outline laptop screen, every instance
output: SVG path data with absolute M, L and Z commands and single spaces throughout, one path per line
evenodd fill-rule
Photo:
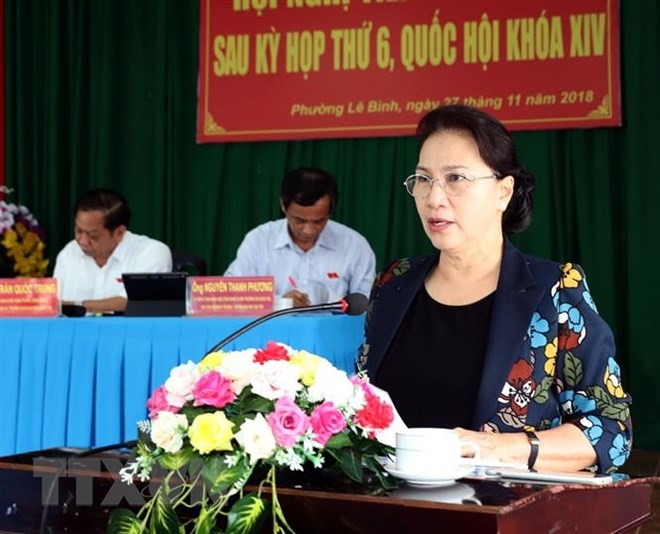
M 122 277 L 128 299 L 126 311 L 126 316 L 181 316 L 186 314 L 186 291 L 187 273 L 179 272 L 171 273 L 123 273 Z

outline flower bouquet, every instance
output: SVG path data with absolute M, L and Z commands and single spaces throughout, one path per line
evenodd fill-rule
M 39 226 L 38 222 L 27 208 L 23 205 L 10 203 L 0 199 L 0 278 L 29 277 L 41 277 L 45 276 L 48 264 L 48 260 L 44 258 L 44 232 Z M 2 192 L 11 192 L 6 188 L 2 187 Z
M 292 532 L 277 498 L 276 476 L 279 470 L 303 471 L 308 465 L 318 469 L 334 466 L 358 484 L 365 481 L 365 467 L 373 474 L 372 481 L 382 488 L 392 488 L 396 485 L 384 470 L 381 459 L 394 453 L 393 448 L 377 440 L 378 434 L 393 424 L 394 407 L 379 396 L 363 376 L 350 377 L 322 357 L 270 341 L 265 349 L 210 353 L 198 364 L 189 362 L 172 369 L 166 382 L 156 390 L 148 401 L 149 419 L 138 423 L 140 433 L 135 458 L 121 470 L 122 480 L 132 483 L 135 476 L 144 482 L 152 477 L 155 468 L 164 468 L 164 475 L 149 500 L 137 513 L 123 509 L 113 511 L 107 528 L 110 533 L 168 532 L 256 532 L 268 514 L 268 502 L 264 497 L 264 488 L 269 490 L 273 532 Z M 246 494 L 246 483 L 259 475 L 255 491 Z M 187 521 L 179 517 L 177 510 L 193 512 Z

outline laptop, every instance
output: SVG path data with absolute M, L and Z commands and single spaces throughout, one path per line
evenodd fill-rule
M 186 316 L 186 302 L 187 272 L 171 272 L 169 273 L 123 273 L 122 277 L 128 300 L 125 316 Z

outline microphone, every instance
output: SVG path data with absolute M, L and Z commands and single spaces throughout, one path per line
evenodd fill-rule
M 205 355 L 215 352 L 243 334 L 262 323 L 271 319 L 285 315 L 300 313 L 320 311 L 339 311 L 348 315 L 360 315 L 366 311 L 368 304 L 368 298 L 364 295 L 360 293 L 352 293 L 336 302 L 313 305 L 304 307 L 292 308 L 288 308 L 267 314 L 249 323 L 220 341 L 209 350 Z

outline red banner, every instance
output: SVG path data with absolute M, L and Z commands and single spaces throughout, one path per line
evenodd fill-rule
M 200 64 L 197 138 L 199 142 L 412 135 L 421 114 L 439 105 L 458 102 L 473 105 L 493 114 L 514 130 L 612 126 L 621 125 L 619 65 L 619 0 L 521 1 L 391 0 L 200 0 Z
M 6 279 L 0 278 L 0 319 L 11 317 L 54 317 L 60 315 L 60 303 L 58 297 L 58 284 L 55 278 L 18 278 Z

